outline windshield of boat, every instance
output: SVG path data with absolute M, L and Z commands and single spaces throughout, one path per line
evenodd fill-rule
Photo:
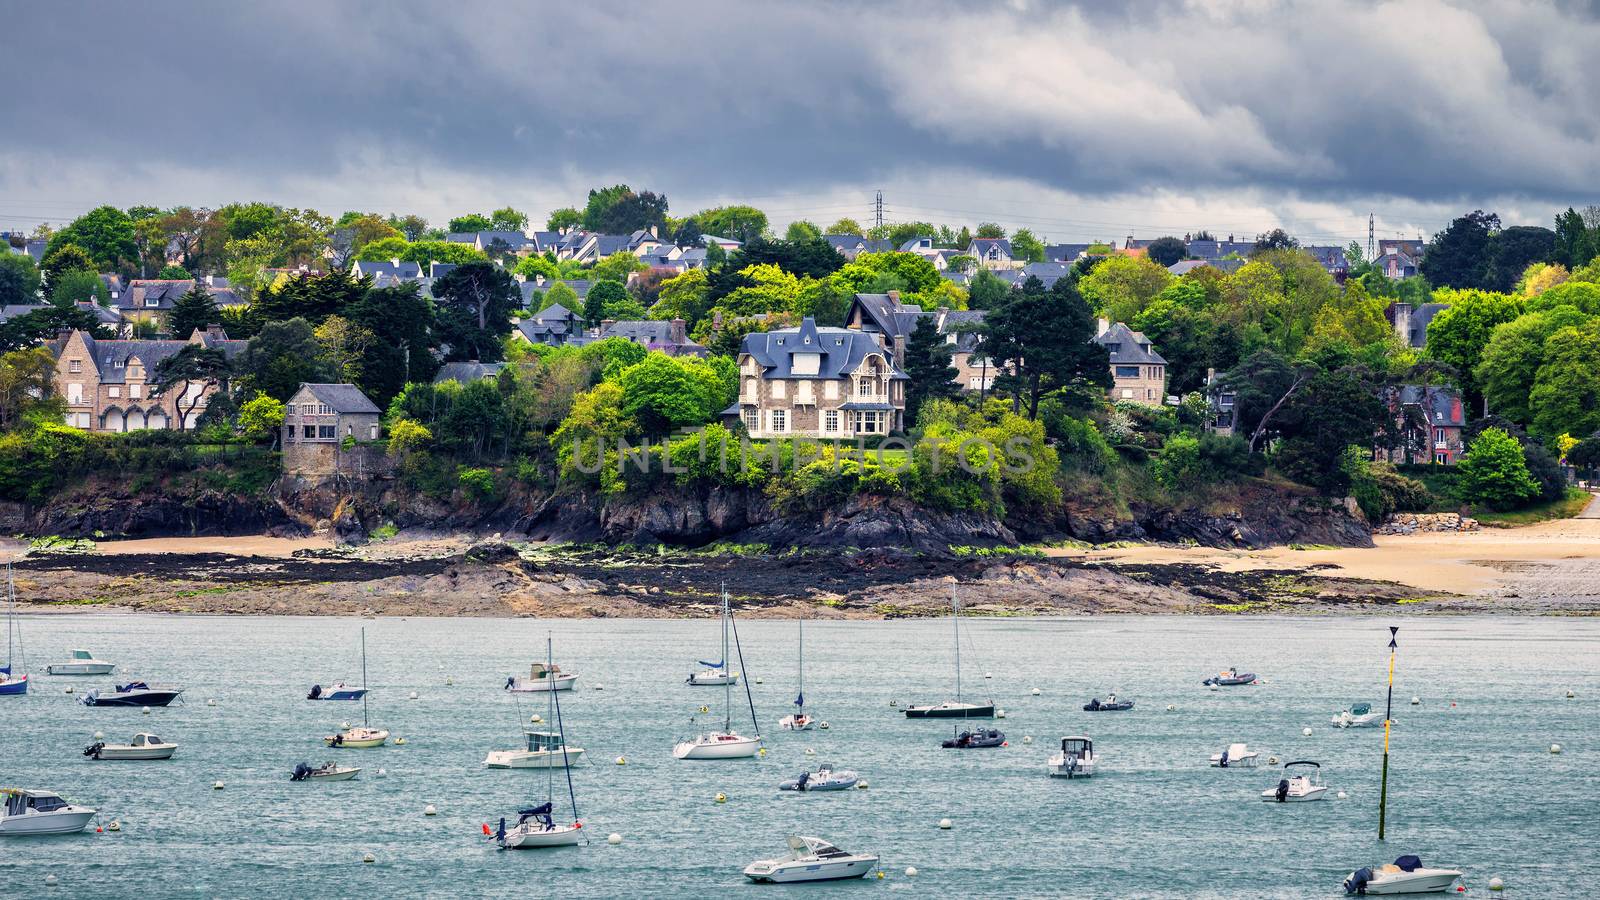
M 62 798 L 52 795 L 47 795 L 29 798 L 28 806 L 39 812 L 50 812 L 64 807 L 68 805 Z

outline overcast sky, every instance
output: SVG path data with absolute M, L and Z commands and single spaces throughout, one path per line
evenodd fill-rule
M 0 5 L 0 52 L 7 86 L 0 94 L 0 230 L 68 219 L 99 203 L 209 206 L 258 199 L 336 214 L 346 209 L 422 214 L 439 225 L 451 215 L 510 204 L 541 220 L 552 207 L 581 205 L 588 187 L 619 182 L 666 193 L 676 214 L 735 200 L 763 207 L 778 227 L 792 219 L 870 221 L 873 191 L 882 189 L 887 220 L 997 221 L 1060 241 L 1209 230 L 1249 236 L 1280 223 L 1315 243 L 1365 239 L 1367 213 L 1377 213 L 1379 237 L 1433 231 L 1465 209 L 1495 209 L 1509 223 L 1547 224 L 1558 209 L 1600 201 L 1600 81 L 1593 76 L 1600 21 L 1591 3 L 1514 0 L 1318 0 L 1307 2 L 1141 0 L 1135 3 L 707 2 L 668 5 L 604 0 L 531 4 L 456 2 L 104 2 Z

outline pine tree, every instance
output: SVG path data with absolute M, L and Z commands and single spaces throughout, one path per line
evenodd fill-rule
M 213 299 L 202 283 L 197 283 L 174 303 L 168 318 L 168 331 L 174 339 L 187 340 L 197 328 L 203 331 L 208 325 L 220 323 L 219 312 Z
M 956 380 L 958 372 L 951 364 L 951 350 L 937 330 L 932 316 L 922 316 L 907 343 L 903 368 L 910 379 L 906 394 L 906 422 L 914 424 L 922 404 L 928 400 L 940 398 L 952 399 L 960 395 L 960 387 Z

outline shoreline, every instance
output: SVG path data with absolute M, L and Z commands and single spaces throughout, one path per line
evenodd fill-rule
M 161 538 L 103 542 L 90 554 L 28 552 L 18 541 L 0 542 L 0 559 L 14 560 L 19 612 L 53 614 L 100 611 L 195 614 L 689 618 L 711 617 L 724 582 L 744 617 L 885 619 L 944 615 L 954 590 L 973 616 L 1070 616 L 1090 614 L 1287 615 L 1447 614 L 1600 615 L 1600 519 L 1569 519 L 1514 529 L 1376 536 L 1374 548 L 1236 550 L 1149 544 L 1021 555 L 948 558 L 879 551 L 774 554 L 510 544 L 465 534 L 411 534 L 359 547 L 336 548 L 328 537 Z

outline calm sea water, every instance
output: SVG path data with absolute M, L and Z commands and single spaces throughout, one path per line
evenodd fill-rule
M 14 896 L 710 896 L 795 890 L 745 884 L 739 871 L 753 859 L 780 854 L 788 832 L 819 834 L 849 850 L 879 852 L 888 878 L 798 890 L 1078 897 L 1333 897 L 1350 868 L 1408 853 L 1465 870 L 1474 895 L 1497 873 L 1515 897 L 1587 897 L 1600 882 L 1599 774 L 1600 622 L 1568 619 L 1438 618 L 1401 622 L 1387 843 L 1375 840 L 1382 731 L 1331 729 L 1328 717 L 1354 700 L 1382 704 L 1388 622 L 1365 618 L 1138 618 L 966 620 L 967 695 L 993 694 L 1012 746 L 994 751 L 941 751 L 950 724 L 907 721 L 891 703 L 944 701 L 951 694 L 952 644 L 949 621 L 817 622 L 806 628 L 806 697 L 832 729 L 794 735 L 775 728 L 795 692 L 795 623 L 741 622 L 745 660 L 770 752 L 764 760 L 686 762 L 669 755 L 704 703 L 718 720 L 723 691 L 681 684 L 692 660 L 717 653 L 715 621 L 229 618 L 82 615 L 22 619 L 35 686 L 26 698 L 0 698 L 0 783 L 53 789 L 123 822 L 123 832 L 0 842 L 0 892 Z M 486 751 L 517 746 L 521 725 L 544 705 L 502 693 L 505 677 L 543 656 L 546 631 L 554 633 L 557 662 L 580 675 L 578 690 L 561 695 L 570 742 L 587 749 L 592 765 L 574 770 L 578 802 L 592 846 L 554 851 L 498 852 L 481 840 L 481 825 L 545 797 L 544 773 L 483 769 Z M 111 678 L 48 678 L 43 665 L 80 645 L 119 665 L 119 672 L 187 686 L 186 705 L 151 711 L 85 708 L 63 690 L 107 685 Z M 1286 759 L 1313 758 L 1345 800 L 1279 807 L 1256 797 L 1277 778 L 1270 770 L 1211 770 L 1206 758 L 1232 740 Z M 303 701 L 310 683 L 359 679 L 358 630 L 367 628 L 373 720 L 407 742 L 375 751 L 325 750 L 317 738 L 360 716 L 360 705 Z M 182 744 L 171 762 L 87 762 L 80 753 L 97 729 L 115 741 L 148 729 Z M 780 796 L 775 784 L 822 760 L 860 771 L 871 789 L 837 794 Z M 1103 770 L 1090 780 L 1050 780 L 1044 761 L 1063 734 L 1093 736 Z M 359 780 L 342 784 L 291 784 L 294 764 L 334 758 L 366 767 Z M 1254 669 L 1268 684 L 1210 693 L 1198 681 L 1227 664 Z M 1080 704 L 1111 689 L 1139 700 L 1130 713 L 1082 713 Z M 749 717 L 742 692 L 735 694 L 736 723 Z

